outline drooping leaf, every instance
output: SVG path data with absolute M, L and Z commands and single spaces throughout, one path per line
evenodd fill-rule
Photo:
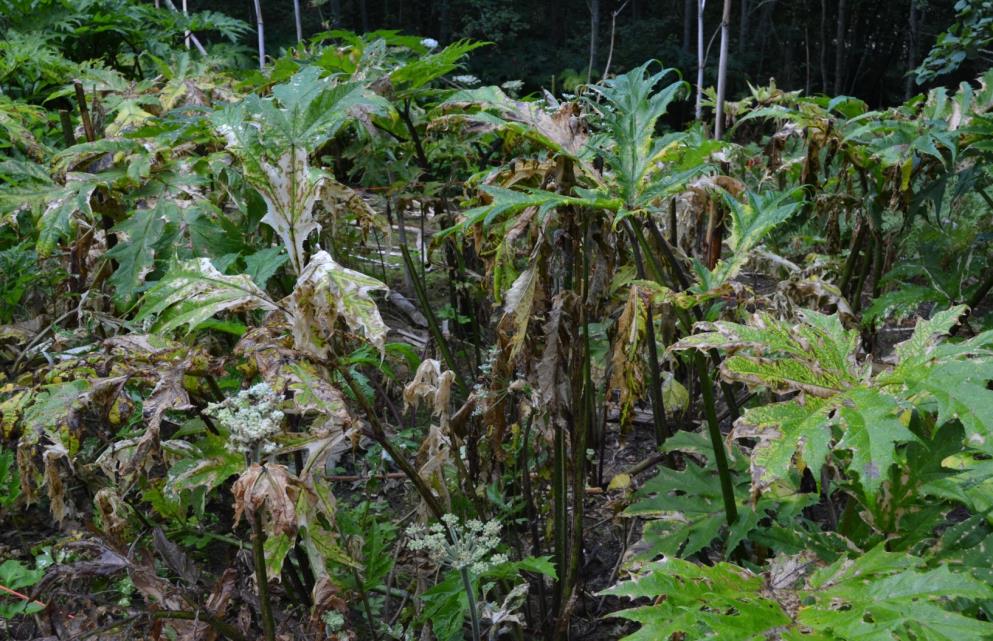
M 206 257 L 176 263 L 159 282 L 144 294 L 136 320 L 140 322 L 146 319 L 156 318 L 156 331 L 165 333 L 185 325 L 188 331 L 194 330 L 197 326 L 221 312 L 258 309 L 267 310 L 277 310 L 276 304 L 245 275 L 225 275 L 216 269 Z
M 369 292 L 388 289 L 383 283 L 362 273 L 341 266 L 323 249 L 314 256 L 300 275 L 295 288 L 289 299 L 292 319 L 294 340 L 297 348 L 319 358 L 324 358 L 330 353 L 331 345 L 330 340 L 336 331 L 335 327 L 338 320 L 343 320 L 353 332 L 360 335 L 382 352 L 384 348 L 387 328 Z

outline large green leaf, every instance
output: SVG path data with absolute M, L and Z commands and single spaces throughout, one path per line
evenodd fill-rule
M 624 637 L 622 641 L 655 641 L 672 638 L 680 633 L 687 639 L 708 639 L 724 641 L 755 641 L 768 638 L 767 633 L 772 629 L 790 624 L 790 619 L 776 601 L 763 595 L 763 578 L 726 562 L 710 567 L 702 566 L 676 558 L 667 558 L 648 565 L 631 580 L 623 582 L 607 590 L 606 594 L 633 599 L 651 598 L 655 604 L 623 610 L 612 615 L 640 623 L 641 627 L 637 632 Z
M 601 106 L 603 123 L 613 142 L 604 155 L 605 162 L 612 170 L 621 198 L 629 209 L 635 209 L 647 205 L 640 197 L 647 185 L 646 178 L 656 170 L 657 157 L 667 144 L 666 139 L 655 139 L 656 124 L 673 100 L 686 93 L 688 84 L 677 80 L 656 91 L 656 86 L 666 78 L 676 73 L 674 69 L 664 68 L 652 74 L 649 70 L 653 63 L 647 62 L 641 66 L 591 87 L 606 103 Z
M 728 206 L 730 217 L 730 232 L 726 241 L 729 251 L 729 256 L 719 261 L 713 270 L 708 270 L 698 263 L 697 271 L 703 279 L 702 287 L 707 290 L 714 289 L 734 278 L 744 266 L 753 250 L 757 248 L 771 231 L 794 215 L 802 206 L 801 196 L 802 189 L 798 188 L 788 191 L 779 192 L 775 191 L 758 193 L 747 189 L 745 202 L 740 201 L 725 192 L 724 199 Z
M 751 454 L 751 472 L 753 487 L 759 489 L 767 487 L 777 480 L 785 477 L 794 464 L 794 458 L 798 453 L 801 457 L 798 462 L 801 467 L 810 467 L 816 479 L 820 477 L 820 470 L 830 451 L 832 436 L 830 424 L 830 415 L 833 405 L 815 397 L 806 397 L 803 401 L 793 400 L 750 408 L 735 425 L 732 438 L 756 438 L 757 442 Z
M 313 217 L 313 208 L 325 180 L 332 179 L 326 173 L 310 166 L 309 155 L 321 144 L 333 137 L 344 124 L 355 118 L 388 111 L 388 102 L 370 92 L 360 83 L 336 83 L 320 77 L 320 69 L 307 66 L 288 81 L 273 88 L 271 97 L 261 98 L 253 95 L 212 115 L 213 126 L 227 141 L 229 149 L 241 162 L 246 180 L 260 192 L 268 207 L 263 221 L 278 233 L 287 249 L 293 269 L 300 274 L 306 262 L 304 242 L 319 226 Z
M 139 209 L 112 230 L 118 235 L 118 244 L 107 252 L 106 257 L 117 261 L 118 267 L 108 280 L 115 288 L 115 301 L 119 307 L 126 307 L 140 290 L 147 275 L 153 270 L 155 262 L 155 247 L 162 237 L 166 226 L 166 220 L 158 206 L 152 209 Z
M 144 294 L 136 321 L 141 322 L 147 319 L 156 318 L 155 329 L 163 334 L 185 325 L 188 331 L 192 331 L 200 324 L 221 312 L 258 309 L 275 310 L 278 306 L 245 275 L 225 275 L 219 272 L 206 257 L 176 263 L 157 284 Z
M 650 599 L 652 604 L 621 611 L 614 615 L 638 622 L 642 627 L 623 641 L 656 641 L 681 632 L 687 640 L 698 639 L 755 641 L 769 639 L 841 641 L 943 641 L 988 639 L 993 632 L 993 624 L 976 617 L 964 603 L 989 599 L 993 594 L 991 586 L 960 570 L 944 565 L 928 570 L 921 558 L 889 552 L 881 545 L 853 559 L 843 558 L 817 571 L 806 580 L 811 562 L 807 556 L 785 557 L 770 566 L 768 573 L 760 576 L 726 563 L 708 567 L 673 558 L 647 565 L 632 578 L 605 591 L 609 594 L 634 599 Z
M 710 545 L 720 534 L 726 520 L 718 470 L 712 459 L 712 450 L 706 435 L 692 432 L 680 432 L 665 442 L 667 451 L 691 454 L 682 470 L 664 468 L 653 478 L 647 481 L 635 492 L 632 502 L 621 515 L 627 517 L 637 517 L 646 520 L 643 536 L 644 550 L 638 558 L 653 559 L 661 555 L 687 557 L 694 555 Z M 738 486 L 736 496 L 745 497 L 738 504 L 739 518 L 732 527 L 724 551 L 729 555 L 768 512 L 776 507 L 778 500 L 774 495 L 766 495 L 753 502 L 747 498 L 748 479 L 745 473 L 745 460 L 740 454 L 731 460 L 735 482 Z M 702 456 L 706 462 L 703 466 L 693 461 Z
M 858 474 L 862 487 L 870 498 L 874 498 L 890 469 L 896 462 L 896 445 L 917 439 L 901 420 L 900 415 L 903 409 L 895 398 L 870 388 L 856 388 L 845 394 L 840 406 L 840 417 L 844 424 L 844 436 L 836 446 L 841 449 L 849 449 L 852 457 L 848 468 Z

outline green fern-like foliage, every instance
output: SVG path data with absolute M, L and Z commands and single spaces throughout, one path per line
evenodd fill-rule
M 975 618 L 971 604 L 993 597 L 993 588 L 964 571 L 944 564 L 930 569 L 922 558 L 887 551 L 881 545 L 854 559 L 844 558 L 815 570 L 816 562 L 806 556 L 777 557 L 763 576 L 724 562 L 709 568 L 672 557 L 650 564 L 638 571 L 632 579 L 608 589 L 607 594 L 635 599 L 650 598 L 654 603 L 618 612 L 616 616 L 640 623 L 642 627 L 623 641 L 651 641 L 665 639 L 744 641 L 772 639 L 838 641 L 866 638 L 881 641 L 938 641 L 986 639 L 993 633 L 993 623 Z
M 717 467 L 713 461 L 712 447 L 706 434 L 682 431 L 666 441 L 666 452 L 681 452 L 687 459 L 682 470 L 663 468 L 658 475 L 644 483 L 635 493 L 633 503 L 623 511 L 622 516 L 645 519 L 641 557 L 652 559 L 660 556 L 688 558 L 709 547 L 719 536 L 726 521 Z M 816 495 L 794 493 L 791 487 L 782 492 L 769 492 L 752 502 L 748 496 L 747 458 L 739 449 L 733 448 L 730 464 L 737 485 L 735 494 L 738 498 L 738 520 L 731 526 L 724 549 L 727 556 L 773 512 L 779 520 L 787 521 L 812 502 Z
M 702 325 L 705 331 L 680 341 L 673 349 L 722 349 L 729 353 L 720 370 L 724 379 L 743 383 L 753 389 L 791 395 L 790 399 L 749 409 L 736 424 L 732 437 L 758 439 L 750 460 L 754 490 L 762 490 L 786 476 L 794 465 L 811 468 L 816 479 L 829 455 L 855 477 L 869 502 L 873 502 L 894 465 L 903 461 L 903 445 L 919 440 L 908 424 L 913 411 L 935 416 L 936 427 L 956 419 L 962 423 L 969 446 L 988 451 L 993 444 L 993 394 L 985 385 L 993 376 L 993 332 L 987 332 L 961 342 L 942 341 L 966 309 L 961 305 L 918 322 L 911 338 L 895 347 L 896 365 L 876 373 L 871 362 L 858 358 L 858 333 L 844 328 L 839 318 L 808 310 L 801 313 L 801 322 L 794 323 L 758 313 L 746 324 L 723 322 Z M 843 450 L 848 456 L 833 455 Z

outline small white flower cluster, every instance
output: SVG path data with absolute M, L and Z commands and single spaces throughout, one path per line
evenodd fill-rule
M 523 81 L 519 80 L 511 80 L 505 82 L 500 85 L 502 89 L 514 95 L 522 89 L 524 85 Z
M 429 50 L 432 50 L 438 47 L 439 44 L 438 41 L 432 38 L 425 38 L 421 40 L 420 44 Z
M 335 633 L 343 629 L 345 624 L 344 616 L 339 612 L 332 610 L 327 610 L 321 618 L 325 625 L 325 632 L 330 635 Z
M 246 390 L 240 391 L 236 396 L 227 398 L 223 402 L 210 404 L 204 413 L 219 421 L 230 433 L 227 447 L 233 451 L 247 453 L 257 451 L 266 455 L 277 449 L 271 438 L 281 433 L 284 414 L 280 409 L 281 397 L 266 383 L 260 383 Z
M 463 74 L 463 75 L 452 76 L 452 81 L 459 84 L 470 86 L 474 86 L 480 84 L 480 79 L 473 75 L 469 74 Z
M 426 528 L 419 525 L 412 525 L 405 531 L 410 540 L 407 546 L 413 551 L 424 551 L 436 564 L 449 566 L 458 570 L 468 569 L 477 576 L 496 566 L 508 561 L 505 554 L 491 554 L 500 544 L 500 524 L 496 521 L 482 522 L 473 518 L 461 524 L 454 514 L 445 514 L 441 519 L 443 523 L 436 523 Z M 451 536 L 451 542 L 446 536 L 446 527 Z

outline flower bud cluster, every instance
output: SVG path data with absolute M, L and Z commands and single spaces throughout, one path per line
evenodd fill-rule
M 410 539 L 408 546 L 412 551 L 422 551 L 436 563 L 459 570 L 468 569 L 475 574 L 479 575 L 508 560 L 505 554 L 491 554 L 500 544 L 500 524 L 496 521 L 482 522 L 473 518 L 461 524 L 454 514 L 445 514 L 441 519 L 443 523 L 435 523 L 428 527 L 413 524 L 405 531 Z M 446 528 L 451 539 L 446 534 Z
M 266 383 L 260 383 L 248 389 L 240 391 L 236 396 L 227 398 L 223 402 L 209 404 L 205 413 L 219 422 L 229 431 L 228 448 L 233 451 L 246 453 L 257 451 L 266 455 L 275 450 L 276 446 L 272 439 L 282 431 L 284 415 L 280 408 L 282 398 Z

